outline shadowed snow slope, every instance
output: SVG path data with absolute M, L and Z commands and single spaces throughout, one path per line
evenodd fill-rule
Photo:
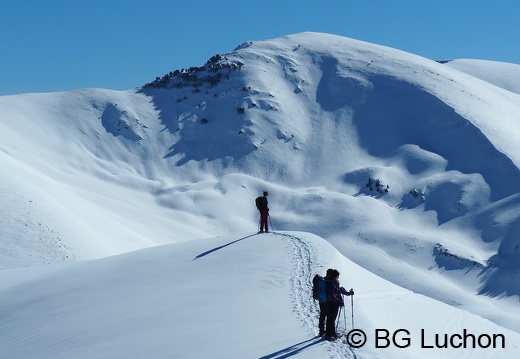
M 519 65 L 463 60 L 441 63 L 397 50 L 328 34 L 302 33 L 269 40 L 246 42 L 229 53 L 212 57 L 205 65 L 170 73 L 134 91 L 90 89 L 59 93 L 0 96 L 0 268 L 13 275 L 11 298 L 29 288 L 24 280 L 39 272 L 44 280 L 59 283 L 56 277 L 77 271 L 88 283 L 76 282 L 79 292 L 67 292 L 68 283 L 61 286 L 64 306 L 75 305 L 67 296 L 96 291 L 107 283 L 79 273 L 122 263 L 123 258 L 142 258 L 146 262 L 165 251 L 201 250 L 196 243 L 232 242 L 242 238 L 235 233 L 256 233 L 258 217 L 253 201 L 264 189 L 270 192 L 271 229 L 307 232 L 322 238 L 342 254 L 335 255 L 340 262 L 359 265 L 357 274 L 367 273 L 393 290 L 415 293 L 406 305 L 430 311 L 419 297 L 441 312 L 439 318 L 464 310 L 472 318 L 482 318 L 519 333 L 520 217 L 520 96 L 511 79 L 520 77 Z M 302 328 L 286 342 L 271 341 L 267 355 L 300 342 L 306 347 Z M 391 294 L 377 304 L 386 309 L 395 305 Z M 277 304 L 274 314 L 291 309 L 291 301 Z M 156 249 L 120 257 L 110 256 L 161 245 Z M 208 255 L 196 260 L 178 268 L 179 272 L 213 256 Z M 147 316 L 132 309 L 117 308 L 128 316 Z M 153 339 L 168 347 L 170 332 Z M 129 281 L 126 290 L 140 291 L 141 283 Z M 186 313 L 184 301 L 171 315 Z M 425 326 L 437 321 L 437 316 L 427 316 Z M 263 285 L 286 286 L 277 279 Z M 274 272 L 266 257 L 264 272 Z M 45 311 L 57 303 L 42 301 Z M 270 251 L 261 240 L 258 251 Z M 44 286 L 36 286 L 32 295 L 45 290 Z M 299 285 L 308 285 L 308 272 Z M 249 242 L 240 240 L 229 249 Z M 147 272 L 144 264 L 135 270 Z

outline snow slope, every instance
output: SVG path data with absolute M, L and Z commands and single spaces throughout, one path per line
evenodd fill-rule
M 506 349 L 467 349 L 468 357 L 512 358 L 517 353 L 520 334 L 500 327 L 482 318 L 396 286 L 364 270 L 344 257 L 324 240 L 308 233 L 282 232 L 273 234 L 244 234 L 186 242 L 152 248 L 109 258 L 64 265 L 1 271 L 1 319 L 0 356 L 7 358 L 114 358 L 286 358 L 290 357 L 305 358 L 384 357 L 458 358 L 462 349 L 422 349 L 433 344 L 435 333 L 456 334 L 468 328 L 474 334 L 503 334 L 506 339 Z M 309 282 L 314 272 L 323 272 L 329 265 L 339 269 L 344 286 L 354 286 L 360 294 L 355 294 L 354 319 L 356 328 L 363 328 L 368 338 L 366 348 L 352 349 L 343 341 L 329 343 L 315 338 L 317 308 L 311 297 Z M 375 329 L 408 329 L 412 344 L 407 348 L 392 347 L 376 349 Z M 340 318 L 340 329 L 352 326 L 352 309 L 347 305 L 348 315 Z M 14 284 L 4 280 L 20 274 L 23 279 Z M 421 345 L 421 328 L 427 333 Z M 386 343 L 380 339 L 379 347 Z
M 326 34 L 303 33 L 270 40 L 247 42 L 228 54 L 216 56 L 203 66 L 170 73 L 132 92 L 90 89 L 61 93 L 0 96 L 0 263 L 3 293 L 10 298 L 4 309 L 16 318 L 3 320 L 9 352 L 28 357 L 48 345 L 36 339 L 45 331 L 54 344 L 79 322 L 80 335 L 50 349 L 57 356 L 79 357 L 87 345 L 97 354 L 113 344 L 115 350 L 137 353 L 150 347 L 136 339 L 133 346 L 118 345 L 126 338 L 137 338 L 138 332 L 122 314 L 155 327 L 147 339 L 167 348 L 180 347 L 180 334 L 169 335 L 179 324 L 173 318 L 185 312 L 185 300 L 155 303 L 153 297 L 171 298 L 179 285 L 188 292 L 215 285 L 201 274 L 233 272 L 231 282 L 249 280 L 256 289 L 260 282 L 267 296 L 288 298 L 288 281 L 263 276 L 300 265 L 296 258 L 289 261 L 281 248 L 245 235 L 256 232 L 257 216 L 252 200 L 265 189 L 270 191 L 272 229 L 286 234 L 264 236 L 291 249 L 300 241 L 310 241 L 304 248 L 327 255 L 304 262 L 308 269 L 291 280 L 293 294 L 307 285 L 312 272 L 334 266 L 344 272 L 360 299 L 359 328 L 390 328 L 429 329 L 438 333 L 465 328 L 488 333 L 507 333 L 506 355 L 513 350 L 519 330 L 520 166 L 520 95 L 504 81 L 519 75 L 518 65 L 452 61 L 444 64 L 393 49 Z M 234 355 L 277 358 L 323 350 L 319 357 L 349 356 L 380 357 L 381 351 L 371 346 L 358 353 L 344 352 L 337 345 L 311 342 L 316 309 L 301 304 L 291 297 L 253 317 L 247 331 L 266 330 L 264 344 L 247 339 Z M 196 255 L 234 241 L 212 255 L 255 241 L 256 245 L 198 270 L 193 276 L 201 287 L 174 280 L 211 255 L 192 260 Z M 233 337 L 240 318 L 224 320 L 210 316 L 204 327 L 218 324 L 223 336 Z M 119 313 L 108 328 L 122 332 L 120 338 L 112 341 L 103 321 L 86 320 L 100 314 Z M 219 290 L 230 290 L 228 286 L 210 291 L 207 300 L 247 311 L 245 304 L 221 302 Z M 125 278 L 124 272 L 147 273 L 154 262 L 165 264 L 144 281 Z M 129 298 L 129 291 L 138 295 L 124 307 L 104 303 L 107 298 Z M 450 350 L 438 352 L 411 348 L 409 356 L 452 355 Z M 112 288 L 105 297 L 79 304 L 71 298 L 82 298 Z M 273 326 L 264 325 L 267 312 L 284 321 Z M 55 320 L 64 328 L 51 333 L 41 328 Z M 247 302 L 261 307 L 267 300 L 248 294 Z M 404 357 L 404 350 L 384 350 L 385 357 Z M 22 299 L 28 301 L 28 315 L 16 309 Z M 238 275 L 235 265 L 255 267 Z M 63 308 L 63 317 L 55 317 L 54 308 Z M 202 345 L 201 357 L 213 348 Z M 480 350 L 464 352 L 479 358 Z M 138 289 L 149 284 L 147 296 Z M 157 324 L 150 324 L 155 317 L 166 319 Z M 150 249 L 113 257 L 119 254 L 157 246 Z M 197 323 L 209 316 L 196 315 Z M 188 333 L 200 329 L 190 324 Z
M 520 65 L 493 61 L 469 59 L 458 59 L 456 60 L 446 62 L 446 65 L 450 67 L 485 81 L 502 88 L 520 95 Z

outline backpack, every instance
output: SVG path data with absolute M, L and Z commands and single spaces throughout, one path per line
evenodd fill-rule
M 312 280 L 313 284 L 313 290 L 312 288 L 313 295 L 313 299 L 317 300 L 324 303 L 327 302 L 327 296 L 325 288 L 325 278 L 318 274 L 316 274 Z
M 255 203 L 258 210 L 261 210 L 262 204 L 263 206 L 263 198 L 265 197 L 261 196 L 260 196 L 255 199 Z

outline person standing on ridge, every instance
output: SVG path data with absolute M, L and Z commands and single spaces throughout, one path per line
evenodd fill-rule
M 259 233 L 266 232 L 268 232 L 268 218 L 269 212 L 267 196 L 268 198 L 268 192 L 264 191 L 262 196 L 256 198 L 256 206 L 260 213 L 260 226 Z
M 340 307 L 344 307 L 343 295 L 349 296 L 354 295 L 353 289 L 347 290 L 340 286 L 339 277 L 340 273 L 335 268 L 331 273 L 331 277 L 327 276 L 325 283 L 325 287 L 327 295 L 327 307 L 325 339 L 332 341 L 341 336 L 336 333 L 336 328 L 335 323 Z
M 328 310 L 326 290 L 325 285 L 327 280 L 332 280 L 334 269 L 327 269 L 325 277 L 319 277 L 318 281 L 320 281 L 316 283 L 316 297 L 318 301 L 320 311 L 319 316 L 318 324 L 319 334 L 320 337 L 324 337 L 326 333 L 325 328 L 325 324 L 327 316 Z

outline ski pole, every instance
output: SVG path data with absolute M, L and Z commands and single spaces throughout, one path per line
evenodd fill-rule
M 268 213 L 268 217 L 270 224 L 271 228 L 271 232 L 274 232 L 274 227 L 273 229 L 271 218 L 269 214 L 269 211 Z
M 351 304 L 352 318 L 352 329 L 354 329 L 354 308 L 353 299 L 353 295 L 350 296 L 351 300 Z
M 336 323 L 335 331 L 337 334 L 337 331 L 339 323 L 340 320 L 338 319 L 338 321 Z M 341 317 L 341 312 L 342 308 L 340 305 L 339 310 L 338 318 L 342 318 Z
M 343 311 L 344 317 L 344 324 L 345 332 L 347 332 L 347 327 L 346 314 L 346 310 Z

